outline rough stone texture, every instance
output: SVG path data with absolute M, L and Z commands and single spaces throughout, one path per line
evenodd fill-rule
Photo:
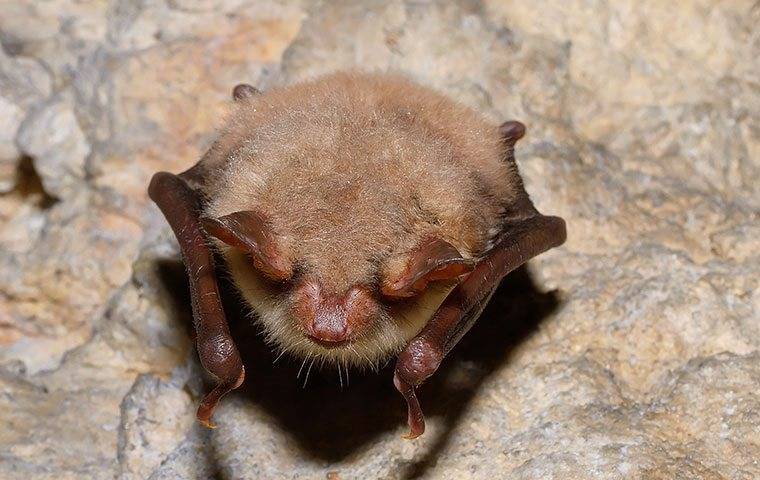
M 760 9 L 754 1 L 494 1 L 289 2 L 240 0 L 56 1 L 2 1 L 0 11 L 0 187 L 0 283 L 0 479 L 191 478 L 663 478 L 750 479 L 760 477 L 760 317 L 758 313 L 760 174 Z M 219 125 L 232 85 L 243 80 L 261 87 L 350 66 L 402 70 L 499 120 L 517 118 L 529 125 L 529 134 L 518 146 L 518 159 L 528 189 L 541 211 L 564 216 L 570 225 L 567 245 L 540 257 L 508 278 L 479 323 L 421 393 L 430 428 L 419 441 L 403 441 L 404 405 L 393 390 L 388 369 L 377 375 L 352 373 L 350 386 L 340 390 L 335 372 L 313 375 L 305 389 L 296 378 L 299 364 L 273 360 L 231 299 L 231 319 L 249 371 L 246 389 L 230 397 L 218 411 L 219 428 L 210 432 L 195 425 L 191 416 L 204 387 L 191 344 L 187 293 L 174 239 L 144 190 L 151 174 L 159 169 L 179 171 L 195 162 Z
M 29 115 L 19 129 L 17 137 L 17 144 L 23 153 L 34 159 L 34 166 L 41 179 L 43 190 L 56 198 L 71 198 L 81 186 L 85 175 L 85 162 L 90 150 L 72 109 L 63 101 L 54 101 Z
M 16 166 L 22 153 L 14 141 L 25 114 L 37 103 L 48 97 L 51 92 L 50 78 L 43 66 L 32 58 L 22 57 L 13 58 L 0 49 L 0 193 L 10 192 L 16 184 Z

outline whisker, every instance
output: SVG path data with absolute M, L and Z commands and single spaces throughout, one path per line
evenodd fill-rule
M 304 359 L 301 365 L 297 374 L 297 379 L 299 379 L 302 371 L 309 357 L 309 355 L 307 355 Z
M 284 347 L 272 363 L 273 365 L 286 353 L 291 351 L 295 351 L 299 345 L 300 346 L 305 340 L 306 339 L 303 339 L 294 344 Z
M 367 362 L 371 364 L 371 360 L 362 353 L 359 353 L 357 349 L 352 345 L 349 344 L 349 347 L 352 352 L 357 356 L 359 357 L 363 357 Z
M 280 358 L 286 353 L 287 349 L 282 349 L 281 351 L 274 360 L 273 359 L 272 365 L 275 365 Z
M 341 370 L 340 363 L 339 361 L 337 364 L 337 366 L 339 377 L 341 391 L 343 388 L 343 382 Z
M 367 354 L 362 351 L 362 352 L 357 351 L 354 347 L 354 352 L 358 353 L 357 354 L 365 359 L 370 368 L 374 368 L 375 366 L 375 362 L 371 360 L 369 356 L 365 355 Z
M 305 388 L 308 381 L 310 372 L 314 363 L 316 359 L 317 358 L 312 358 L 311 362 L 310 363 L 305 376 L 305 380 L 303 384 L 303 388 Z

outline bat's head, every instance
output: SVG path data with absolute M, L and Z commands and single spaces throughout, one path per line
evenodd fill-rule
M 247 302 L 253 307 L 268 339 L 281 350 L 322 361 L 358 365 L 377 365 L 402 349 L 425 325 L 460 278 L 490 246 L 505 220 L 521 202 L 529 204 L 511 154 L 514 143 L 526 131 L 520 122 L 509 122 L 498 128 L 473 111 L 398 76 L 337 74 L 258 95 L 253 87 L 241 86 L 235 89 L 236 106 L 221 135 L 198 166 L 203 173 L 205 231 L 219 241 L 232 277 Z
M 332 260 L 324 261 L 325 250 L 315 261 L 294 255 L 293 239 L 275 233 L 265 216 L 255 211 L 241 211 L 219 217 L 203 219 L 204 228 L 209 235 L 219 240 L 234 280 L 244 297 L 257 312 L 269 341 L 281 349 L 302 357 L 313 358 L 320 362 L 348 364 L 358 366 L 375 366 L 397 352 L 422 328 L 453 286 L 456 279 L 473 268 L 475 261 L 463 258 L 453 245 L 435 236 L 426 236 L 408 248 L 389 254 L 367 256 L 367 262 L 357 261 L 356 256 L 346 252 Z

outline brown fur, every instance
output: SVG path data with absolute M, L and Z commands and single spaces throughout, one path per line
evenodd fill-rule
M 291 261 L 305 274 L 318 279 L 326 289 L 340 294 L 355 285 L 377 285 L 383 276 L 398 272 L 404 265 L 405 255 L 426 236 L 434 235 L 451 243 L 465 258 L 480 257 L 502 224 L 505 208 L 516 201 L 522 188 L 519 177 L 496 128 L 475 112 L 401 76 L 384 74 L 336 73 L 315 80 L 281 88 L 238 100 L 218 139 L 199 166 L 204 170 L 205 215 L 217 217 L 241 210 L 257 210 L 267 214 Z M 289 300 L 267 292 L 264 284 L 254 278 L 243 260 L 225 248 L 231 270 L 245 297 L 261 315 L 268 336 L 282 348 L 360 364 L 363 355 L 372 363 L 397 350 L 420 329 L 443 298 L 437 293 L 431 305 L 420 299 L 412 301 L 426 304 L 408 325 L 390 312 L 379 319 L 373 335 L 395 337 L 386 341 L 374 339 L 375 353 L 369 346 L 359 354 L 293 347 L 299 340 L 284 307 Z

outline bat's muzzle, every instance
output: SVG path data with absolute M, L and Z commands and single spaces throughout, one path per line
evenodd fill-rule
M 360 286 L 354 286 L 341 295 L 330 292 L 325 292 L 319 281 L 309 280 L 296 287 L 293 309 L 294 316 L 298 319 L 305 334 L 317 343 L 328 348 L 337 347 L 361 335 L 379 312 L 379 306 L 366 287 Z

